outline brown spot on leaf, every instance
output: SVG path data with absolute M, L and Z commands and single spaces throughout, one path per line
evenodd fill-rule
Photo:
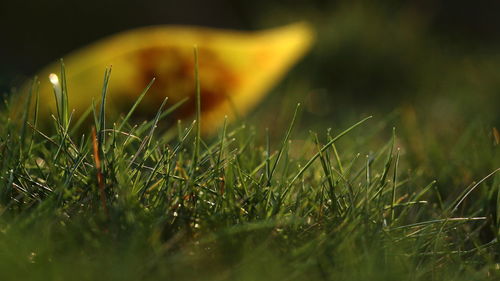
M 138 73 L 136 79 L 137 89 L 143 89 L 155 76 L 156 80 L 136 112 L 141 115 L 153 116 L 164 98 L 169 97 L 168 105 L 173 105 L 188 96 L 189 100 L 175 112 L 174 119 L 183 118 L 192 116 L 195 111 L 195 98 L 194 57 L 193 50 L 189 48 L 166 47 L 153 47 L 141 50 L 132 56 L 137 62 Z M 201 98 L 201 106 L 202 114 L 211 111 L 228 99 L 228 95 L 232 93 L 240 83 L 241 79 L 214 51 L 206 48 L 199 48 L 199 67 Z M 136 92 L 127 96 L 137 96 Z

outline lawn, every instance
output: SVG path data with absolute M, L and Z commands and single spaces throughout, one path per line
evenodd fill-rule
M 226 122 L 211 135 L 202 134 L 200 112 L 194 118 L 166 124 L 176 107 L 159 105 L 149 119 L 135 118 L 135 107 L 118 116 L 107 114 L 107 82 L 113 79 L 113 72 L 105 72 L 101 100 L 89 114 L 89 122 L 74 121 L 67 103 L 61 103 L 59 112 L 52 117 L 38 114 L 40 104 L 48 102 L 38 99 L 36 88 L 6 97 L 0 116 L 0 280 L 430 280 L 500 280 L 500 129 L 498 72 L 500 60 L 493 50 L 467 51 L 454 49 L 405 21 L 396 23 L 379 11 L 340 9 L 331 22 L 327 16 L 314 23 L 321 39 L 310 55 L 289 74 L 251 114 L 235 122 Z M 14 114 L 10 103 L 20 95 L 30 98 L 23 111 Z M 71 93 L 63 91 L 63 96 L 71 101 Z

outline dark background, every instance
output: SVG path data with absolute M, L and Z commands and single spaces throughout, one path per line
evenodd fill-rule
M 252 29 L 271 26 L 299 19 L 307 19 L 315 21 L 325 20 L 334 15 L 340 6 L 359 5 L 363 1 L 337 1 L 309 0 L 305 1 L 217 0 L 206 1 L 198 0 L 185 0 L 181 1 L 163 0 L 138 1 L 128 0 L 98 0 L 76 1 L 54 0 L 50 1 L 30 0 L 20 0 L 16 1 L 2 0 L 0 6 L 0 89 L 4 92 L 17 85 L 47 63 L 63 56 L 70 51 L 110 34 L 135 27 L 159 24 L 187 24 L 239 29 Z M 386 1 L 373 9 L 382 9 L 394 16 L 411 10 L 412 15 L 425 26 L 425 31 L 455 48 L 464 48 L 465 52 L 482 48 L 498 48 L 500 37 L 500 1 L 434 0 L 425 1 L 414 0 L 412 1 Z

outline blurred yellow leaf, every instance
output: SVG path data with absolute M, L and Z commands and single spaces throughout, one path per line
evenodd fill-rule
M 305 23 L 298 23 L 278 28 L 255 32 L 245 32 L 181 26 L 162 26 L 141 28 L 117 34 L 76 51 L 64 57 L 70 110 L 75 109 L 76 116 L 90 107 L 93 100 L 99 102 L 102 89 L 103 74 L 106 67 L 112 65 L 113 69 L 109 86 L 107 110 L 113 113 L 126 113 L 152 78 L 157 79 L 138 108 L 138 114 L 153 117 L 164 98 L 172 105 L 188 96 L 190 100 L 178 110 L 176 118 L 191 117 L 194 112 L 195 91 L 193 46 L 197 45 L 199 50 L 199 72 L 200 76 L 203 132 L 208 132 L 217 128 L 228 114 L 229 120 L 237 114 L 245 114 L 259 102 L 266 93 L 309 48 L 314 38 L 311 27 Z M 60 64 L 57 62 L 42 70 L 38 75 L 40 79 L 40 113 L 55 112 L 54 90 L 47 77 L 52 73 L 60 73 Z

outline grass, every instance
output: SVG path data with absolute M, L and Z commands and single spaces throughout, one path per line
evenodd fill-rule
M 498 144 L 477 135 L 469 138 L 487 156 L 478 160 L 488 167 L 463 190 L 444 189 L 427 172 L 431 166 L 413 166 L 406 144 L 413 140 L 406 134 L 398 136 L 398 128 L 390 129 L 388 119 L 366 116 L 341 129 L 327 130 L 325 134 L 311 133 L 307 138 L 298 124 L 301 106 L 297 106 L 280 138 L 274 139 L 263 128 L 244 125 L 223 125 L 216 137 L 203 138 L 200 133 L 200 91 L 197 83 L 197 119 L 186 127 L 179 122 L 178 135 L 164 134 L 155 128 L 176 106 L 164 109 L 164 101 L 153 120 L 133 125 L 130 119 L 153 80 L 125 116 L 111 122 L 106 115 L 106 96 L 111 70 L 106 70 L 100 108 L 92 107 L 95 129 L 83 127 L 83 122 L 73 120 L 68 106 L 63 67 L 62 72 L 60 107 L 51 130 L 42 133 L 37 125 L 45 116 L 37 116 L 38 99 L 34 82 L 20 125 L 10 114 L 8 108 L 0 113 L 0 280 L 257 280 L 396 280 L 498 280 L 500 273 L 499 239 L 500 209 L 500 178 L 498 160 Z M 389 135 L 382 143 L 373 140 L 376 135 Z M 35 111 L 29 112 L 30 100 L 34 100 Z M 305 140 L 295 147 L 296 135 Z M 471 126 L 471 135 L 478 127 Z M 466 150 L 462 159 L 469 157 Z

